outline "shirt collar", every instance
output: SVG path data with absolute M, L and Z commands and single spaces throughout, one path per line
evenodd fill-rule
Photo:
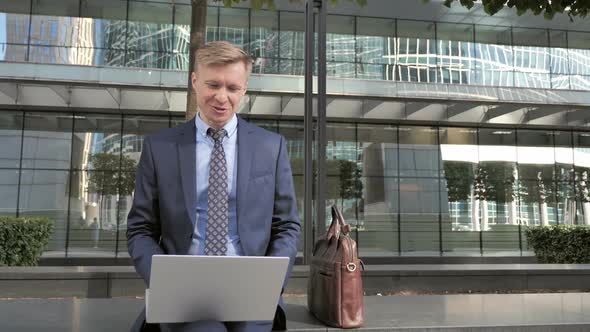
M 200 118 L 199 113 L 195 116 L 195 123 L 197 130 L 197 135 L 202 135 L 203 137 L 207 137 L 207 130 L 211 127 L 207 124 Z M 236 114 L 233 115 L 228 122 L 223 128 L 227 131 L 227 137 L 231 137 L 235 134 L 237 130 L 237 126 L 238 122 Z

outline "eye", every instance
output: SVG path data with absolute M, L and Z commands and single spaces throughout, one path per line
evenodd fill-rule
M 231 86 L 228 89 L 229 91 L 233 93 L 237 92 L 241 90 L 239 87 Z
M 211 89 L 217 89 L 219 88 L 219 84 L 217 83 L 206 83 L 207 86 Z

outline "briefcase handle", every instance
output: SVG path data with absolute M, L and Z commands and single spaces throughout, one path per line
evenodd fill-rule
M 335 237 L 335 240 L 339 240 L 340 234 L 347 235 L 351 231 L 351 227 L 345 222 L 344 218 L 341 213 L 336 206 L 337 205 L 332 205 L 331 210 L 332 217 L 332 221 L 330 226 L 326 235 L 326 240 L 330 241 L 331 237 Z

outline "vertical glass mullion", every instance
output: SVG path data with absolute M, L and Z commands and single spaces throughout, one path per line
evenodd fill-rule
M 73 165 L 74 140 L 75 124 L 75 117 L 72 112 L 71 139 L 70 137 L 71 142 L 70 147 L 70 165 L 68 175 L 69 182 L 68 185 L 68 197 L 66 219 L 65 228 L 66 230 L 65 249 L 65 255 L 66 259 L 68 257 L 70 232 L 70 206 L 72 189 Z
M 398 192 L 397 197 L 398 201 L 397 204 L 398 208 L 397 215 L 398 213 L 397 224 L 397 233 L 398 237 L 397 241 L 398 245 L 398 256 L 402 256 L 401 237 L 401 187 L 400 182 L 401 184 L 400 171 L 400 142 L 400 134 L 399 125 L 395 126 L 397 138 L 396 137 L 397 159 L 397 184 L 398 182 L 397 189 Z M 397 19 L 396 21 L 396 32 L 397 30 Z
M 29 17 L 28 31 L 27 40 L 27 47 L 25 55 L 25 62 L 29 62 L 30 60 L 30 55 L 29 57 L 30 52 L 31 36 L 32 31 L 33 11 L 33 0 L 30 0 Z M 24 125 L 24 114 L 23 116 L 23 127 Z M 23 128 L 23 132 L 24 134 L 24 130 Z
M 21 128 L 21 143 L 19 160 L 18 173 L 17 193 L 16 210 L 16 215 L 17 219 L 19 217 L 20 209 L 20 192 L 22 177 L 23 152 L 24 139 L 25 121 L 25 112 L 21 112 L 21 117 L 22 121 Z
M 123 130 L 124 123 L 123 116 L 121 113 L 120 119 L 121 123 L 120 128 L 120 138 L 119 142 L 120 146 L 119 151 L 119 156 L 118 179 L 117 189 L 116 212 L 116 221 L 115 244 L 115 253 L 114 257 L 117 258 L 119 250 L 119 236 L 120 224 L 121 220 L 120 219 L 120 215 L 121 197 L 120 190 L 122 174 L 122 165 L 123 143 Z M 169 118 L 169 128 L 170 126 L 170 116 Z

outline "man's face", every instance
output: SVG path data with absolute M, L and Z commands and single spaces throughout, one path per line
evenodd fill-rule
M 197 73 L 193 72 L 191 76 L 192 86 L 195 93 L 197 104 L 200 110 L 200 116 L 202 120 L 210 126 L 217 129 L 222 128 L 231 118 L 237 111 L 242 97 L 245 94 L 247 86 L 247 73 L 245 64 L 241 62 L 225 65 L 215 65 L 207 66 L 198 64 Z

